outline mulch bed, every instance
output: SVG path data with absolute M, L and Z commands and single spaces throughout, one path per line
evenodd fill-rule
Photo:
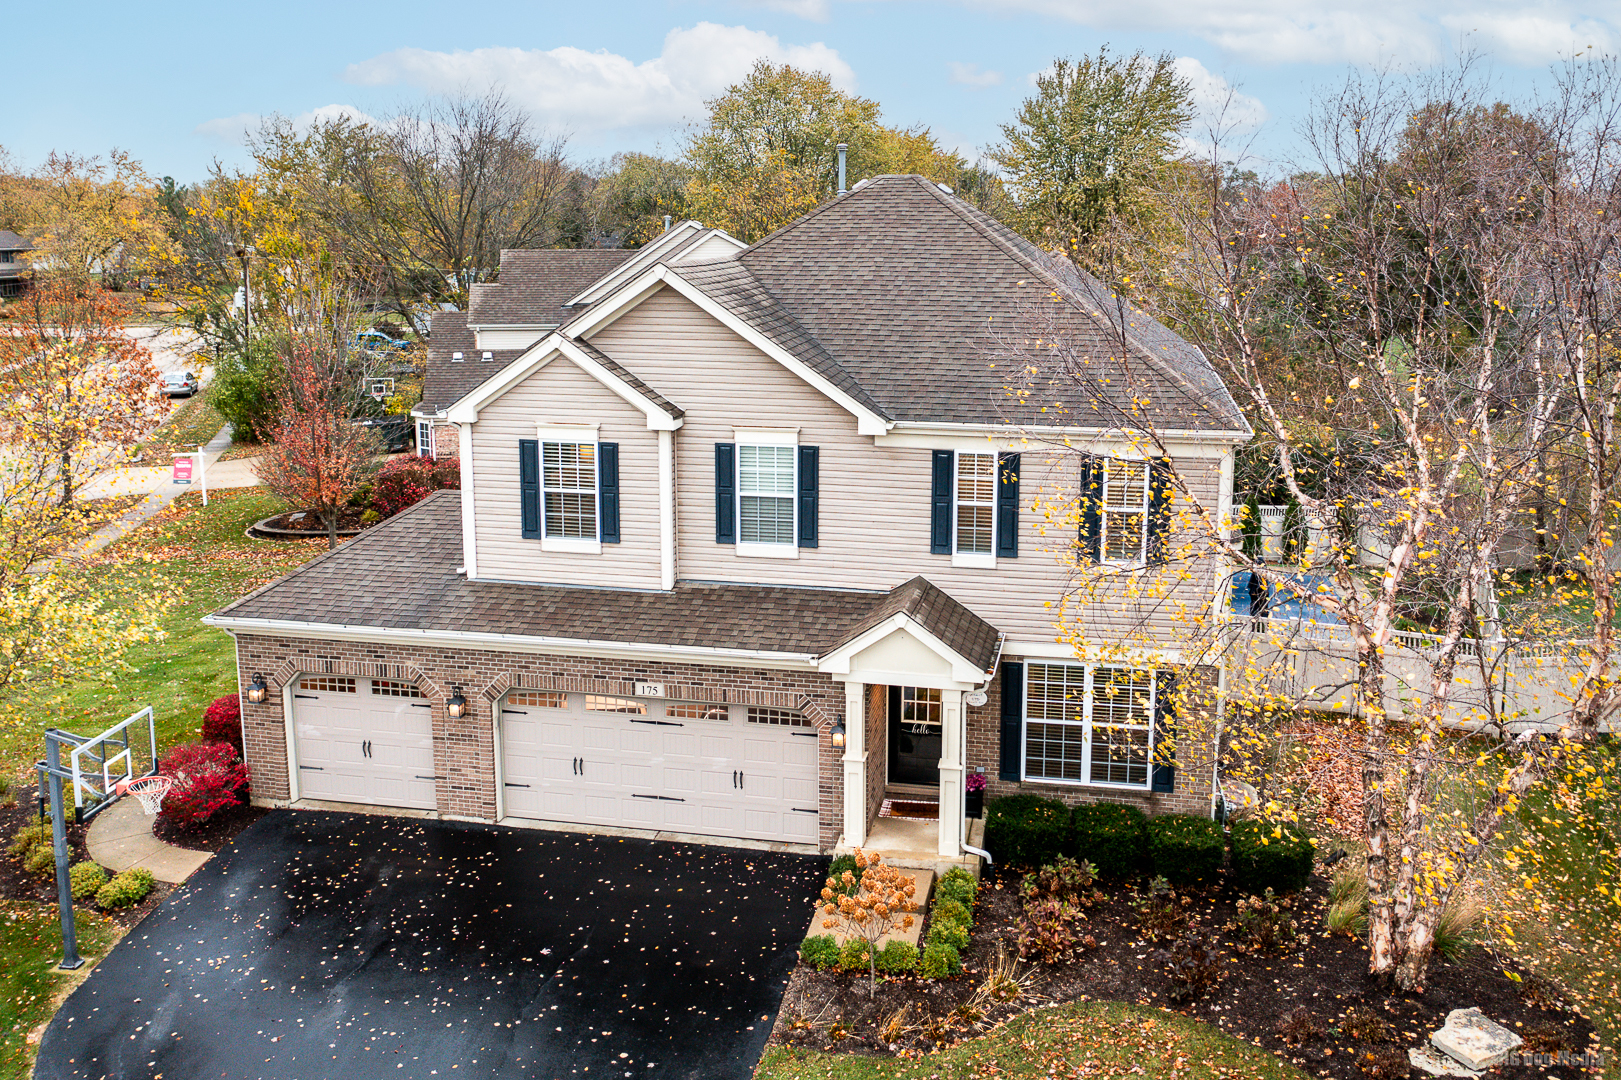
M 185 828 L 180 828 L 161 818 L 155 822 L 154 834 L 157 838 L 174 845 L 191 849 L 217 852 L 227 845 L 239 833 L 269 812 L 267 808 L 244 804 L 217 812 L 205 822 Z
M 867 976 L 796 967 L 770 1042 L 870 1054 L 911 1056 L 963 1041 L 1035 1006 L 1083 1000 L 1121 1000 L 1173 1009 L 1268 1049 L 1312 1074 L 1349 1080 L 1371 1074 L 1363 1068 L 1369 1051 L 1389 1056 L 1425 1042 L 1452 1009 L 1474 1007 L 1526 1038 L 1525 1051 L 1581 1053 L 1595 1047 L 1592 1024 L 1550 999 L 1547 985 L 1526 975 L 1516 984 L 1490 954 L 1477 947 L 1458 964 L 1436 958 L 1422 995 L 1384 989 L 1367 975 L 1369 954 L 1365 942 L 1345 936 L 1324 937 L 1322 917 L 1329 883 L 1317 876 L 1296 900 L 1297 922 L 1306 934 L 1287 950 L 1259 954 L 1240 951 L 1238 939 L 1226 927 L 1235 919 L 1237 895 L 1225 887 L 1195 898 L 1189 908 L 1196 930 L 1220 946 L 1224 974 L 1216 989 L 1181 1007 L 1169 1000 L 1172 986 L 1159 951 L 1170 946 L 1144 939 L 1139 924 L 1140 895 L 1134 886 L 1104 886 L 1105 900 L 1089 909 L 1085 930 L 1097 943 L 1074 960 L 1053 965 L 1020 963 L 1018 970 L 1032 974 L 1016 1000 L 994 1000 L 981 988 L 1000 957 L 1017 957 L 1017 927 L 1021 909 L 1015 873 L 985 881 L 974 911 L 976 921 L 961 977 L 952 980 L 880 979 L 876 996 L 869 998 Z M 1389 1040 L 1360 1041 L 1342 1030 L 1346 1012 L 1354 1007 L 1377 1011 L 1389 1027 Z M 1287 1043 L 1278 1032 L 1285 1016 L 1302 1005 L 1311 1011 L 1322 1034 Z M 1519 1065 L 1493 1071 L 1503 1077 L 1544 1077 L 1545 1069 Z M 1580 1071 L 1566 1066 L 1559 1073 L 1575 1076 Z
M 268 528 L 309 534 L 313 536 L 325 536 L 328 530 L 319 515 L 312 511 L 291 511 L 265 520 L 260 525 Z M 340 532 L 361 530 L 369 525 L 361 519 L 365 510 L 356 507 L 344 507 L 339 514 L 338 528 Z

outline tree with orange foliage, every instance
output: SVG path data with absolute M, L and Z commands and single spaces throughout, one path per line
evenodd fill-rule
M 14 457 L 13 464 L 32 463 L 42 498 L 47 487 L 57 490 L 60 505 L 71 508 L 85 484 L 128 457 L 133 449 L 162 418 L 162 404 L 157 373 L 148 350 L 128 335 L 124 328 L 132 313 L 128 301 L 77 278 L 43 278 L 10 310 L 13 317 L 0 331 L 0 393 L 6 401 L 0 421 L 0 448 Z
M 847 870 L 837 877 L 830 877 L 821 893 L 824 914 L 823 927 L 866 942 L 869 962 L 870 994 L 876 993 L 876 959 L 879 941 L 892 931 L 909 929 L 915 922 L 913 915 L 919 910 L 915 883 L 909 875 L 883 862 L 881 853 L 865 853 L 858 848 L 854 856 L 859 876 Z
M 292 336 L 281 349 L 281 373 L 271 450 L 259 460 L 258 474 L 266 486 L 294 507 L 315 512 L 325 525 L 331 549 L 336 547 L 340 512 L 358 488 L 373 474 L 382 445 L 374 433 L 352 423 L 362 380 L 340 347 L 307 333 Z

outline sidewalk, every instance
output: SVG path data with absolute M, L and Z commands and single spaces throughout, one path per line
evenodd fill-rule
M 93 818 L 85 840 L 90 859 L 113 874 L 139 866 L 149 870 L 158 881 L 176 885 L 185 881 L 211 857 L 211 852 L 176 847 L 153 836 L 154 818 L 147 815 L 136 799 L 126 796 Z

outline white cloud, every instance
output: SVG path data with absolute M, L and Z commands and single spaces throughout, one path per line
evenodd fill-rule
M 1195 127 L 1217 124 L 1235 131 L 1253 131 L 1268 119 L 1268 111 L 1259 99 L 1240 92 L 1223 77 L 1209 71 L 1199 59 L 1184 56 L 1176 59 L 1173 66 L 1177 74 L 1190 83 L 1195 111 Z
M 1573 11 L 1564 0 L 1527 3 L 1522 0 L 1315 0 L 1140 0 L 1127 4 L 1101 0 L 959 0 L 979 10 L 1036 13 L 1104 30 L 1151 32 L 1171 29 L 1196 36 L 1245 61 L 1265 63 L 1434 63 L 1452 51 L 1460 33 L 1476 32 L 1479 45 L 1509 63 L 1536 66 L 1590 45 L 1602 49 L 1621 41 L 1621 21 L 1612 5 L 1588 4 L 1586 11 Z
M 750 6 L 761 7 L 786 13 L 815 22 L 825 22 L 829 19 L 830 7 L 829 0 L 747 0 Z
M 953 61 L 948 63 L 951 82 L 966 86 L 972 89 L 983 89 L 1001 84 L 1003 80 L 1003 73 L 992 70 L 981 70 L 978 64 Z
M 855 73 L 836 50 L 824 44 L 786 45 L 769 33 L 702 22 L 690 29 L 671 29 L 658 57 L 637 63 L 621 55 L 566 46 L 543 50 L 497 47 L 443 52 L 406 47 L 350 66 L 345 75 L 350 82 L 371 86 L 405 84 L 433 93 L 455 92 L 468 87 L 500 86 L 514 102 L 530 110 L 543 124 L 578 131 L 665 126 L 700 115 L 703 103 L 746 75 L 755 61 L 762 59 L 826 73 L 840 89 L 855 89 Z
M 239 145 L 245 143 L 248 137 L 258 131 L 266 116 L 255 113 L 241 113 L 232 116 L 213 119 L 200 123 L 192 132 L 196 134 Z M 330 121 L 345 117 L 359 122 L 376 124 L 377 120 L 352 105 L 329 104 L 302 113 L 290 119 L 293 126 L 300 133 L 306 132 L 318 121 Z

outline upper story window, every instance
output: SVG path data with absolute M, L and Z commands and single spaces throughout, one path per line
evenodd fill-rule
M 766 544 L 793 547 L 795 543 L 795 468 L 796 448 L 792 446 L 758 446 L 739 444 L 738 449 L 738 502 L 739 542 L 745 544 Z
M 542 442 L 542 480 L 544 511 L 544 538 L 580 539 L 594 541 L 598 539 L 597 488 L 597 447 L 595 443 L 546 442 Z
M 1145 561 L 1149 512 L 1148 462 L 1108 459 L 1103 464 L 1103 482 L 1100 500 L 1102 538 L 1101 545 L 1103 560 L 1109 562 L 1140 563 Z
M 953 567 L 995 568 L 997 558 L 1013 558 L 1018 556 L 1019 507 L 1018 480 L 1020 457 L 1019 453 L 934 450 L 931 489 L 930 553 L 951 555 Z
M 959 453 L 957 457 L 955 553 L 994 556 L 996 475 L 996 458 L 995 454 Z

